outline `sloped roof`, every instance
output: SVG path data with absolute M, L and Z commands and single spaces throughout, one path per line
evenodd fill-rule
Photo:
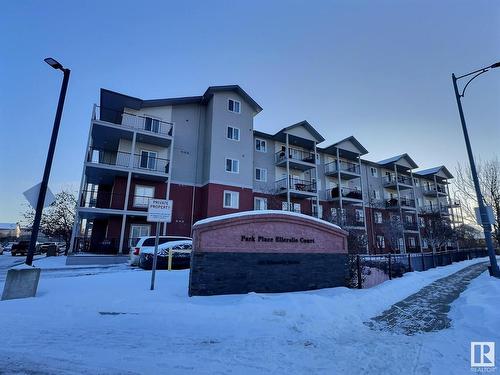
M 306 130 L 312 134 L 318 143 L 323 141 L 325 140 L 323 136 L 317 132 L 314 128 L 308 121 L 304 120 L 284 128 L 279 131 L 274 135 L 277 136 L 280 132 L 285 132 L 294 128 L 298 127 L 302 127 L 306 128 Z
M 349 142 L 353 143 L 356 148 L 360 151 L 359 153 L 360 155 L 364 155 L 368 153 L 368 150 L 362 146 L 360 142 L 353 136 L 349 136 L 349 137 L 343 139 L 329 146 L 319 148 L 324 151 L 327 152 L 332 151 L 336 149 L 338 145 L 344 142 Z
M 442 171 L 446 176 L 448 178 L 453 178 L 453 176 L 449 171 L 444 165 L 440 165 L 442 166 L 439 166 L 423 170 L 415 172 L 414 174 L 422 176 L 425 176 L 434 175 Z
M 393 164 L 402 159 L 404 159 L 409 163 L 412 168 L 418 168 L 418 165 L 411 158 L 407 153 L 399 155 L 390 158 L 379 161 L 377 164 L 382 165 Z

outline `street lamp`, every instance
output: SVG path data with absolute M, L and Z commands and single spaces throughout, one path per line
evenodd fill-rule
M 70 70 L 64 67 L 54 59 L 49 57 L 43 60 L 48 64 L 55 69 L 63 71 L 63 80 L 58 103 L 50 142 L 43 176 L 38 197 L 28 252 L 26 260 L 26 265 L 32 265 L 39 229 L 50 173 L 59 129 L 69 78 L 70 74 Z
M 481 225 L 484 231 L 485 240 L 487 247 L 490 260 L 490 274 L 500 279 L 500 273 L 495 254 L 491 233 L 491 226 L 481 192 L 476 168 L 464 116 L 461 102 L 461 98 L 464 97 L 465 91 L 472 80 L 491 69 L 500 67 L 500 61 L 494 64 L 458 77 L 452 74 L 452 79 L 458 107 L 462 128 L 464 135 L 469 161 L 478 203 L 480 215 Z M 462 91 L 460 94 L 458 87 L 457 80 L 473 75 L 464 86 Z

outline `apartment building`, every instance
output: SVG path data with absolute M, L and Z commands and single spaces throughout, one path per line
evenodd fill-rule
M 368 251 L 395 251 L 385 244 L 384 224 L 387 218 L 397 215 L 405 227 L 396 251 L 421 251 L 423 243 L 418 225 L 421 215 L 437 211 L 444 215 L 453 215 L 453 209 L 460 205 L 450 200 L 447 180 L 453 177 L 444 166 L 415 172 L 418 166 L 406 153 L 375 163 L 362 158 L 369 152 L 352 136 L 327 146 L 318 146 L 326 141 L 309 122 L 304 121 L 285 127 L 273 134 L 254 130 L 253 119 L 263 109 L 240 86 L 211 86 L 201 96 L 148 100 L 144 100 L 101 88 L 100 102 L 93 110 L 83 168 L 76 219 L 71 246 L 72 250 L 100 253 L 127 253 L 138 237 L 155 234 L 155 226 L 146 221 L 146 208 L 150 198 L 168 198 L 173 200 L 173 222 L 160 228 L 162 234 L 189 236 L 194 222 L 207 217 L 247 210 L 277 209 L 294 211 L 322 218 L 368 238 Z

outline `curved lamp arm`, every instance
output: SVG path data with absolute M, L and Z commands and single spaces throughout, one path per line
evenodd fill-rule
M 465 85 L 463 89 L 461 94 L 459 95 L 463 98 L 467 87 L 474 79 L 480 75 L 485 73 L 485 72 L 489 71 L 489 68 L 488 68 L 481 71 L 472 77 Z

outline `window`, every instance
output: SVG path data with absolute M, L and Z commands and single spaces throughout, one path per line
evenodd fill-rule
M 140 224 L 142 225 L 131 225 L 130 227 L 130 231 L 129 246 L 135 246 L 139 237 L 148 236 L 150 235 L 150 225 L 144 224 Z
M 370 167 L 370 173 L 372 177 L 376 177 L 378 176 L 378 172 L 377 168 L 373 167 Z
M 423 217 L 419 217 L 419 222 L 421 227 L 425 227 L 425 219 Z
M 380 198 L 380 192 L 377 190 L 373 190 L 372 193 L 373 198 L 377 200 L 381 199 Z
M 406 215 L 406 221 L 408 224 L 412 224 L 413 222 L 413 216 L 409 215 Z
M 413 181 L 415 186 L 419 186 L 419 179 L 417 178 L 413 178 Z
M 150 186 L 136 185 L 134 194 L 133 205 L 135 207 L 148 207 L 149 199 L 154 198 L 155 187 Z
M 140 168 L 150 169 L 151 170 L 156 170 L 157 153 L 152 151 L 143 150 L 141 151 L 140 162 Z
M 377 235 L 376 237 L 377 245 L 378 247 L 383 249 L 384 247 L 385 249 L 385 239 L 383 235 Z
M 402 251 L 404 248 L 404 240 L 403 238 L 399 238 L 398 241 L 398 246 L 400 251 Z
M 267 199 L 265 198 L 259 197 L 255 197 L 254 200 L 254 209 L 257 210 L 267 210 Z
M 317 217 L 322 218 L 323 216 L 323 209 L 322 205 L 319 205 L 319 216 L 318 213 L 318 206 L 315 204 L 313 204 L 312 207 L 312 213 L 314 217 Z
M 145 117 L 144 120 L 145 121 L 144 125 L 144 129 L 147 131 L 149 131 L 157 133 L 159 132 L 160 122 L 158 119 L 155 119 L 151 117 Z
M 241 106 L 240 102 L 232 99 L 228 99 L 228 109 L 230 112 L 239 113 L 240 113 L 240 106 Z
M 300 213 L 301 211 L 301 207 L 300 203 L 296 203 L 290 202 L 290 209 L 289 211 Z M 287 208 L 287 203 L 288 202 L 284 201 L 282 203 L 282 210 L 284 211 L 288 211 L 288 209 Z
M 265 140 L 259 139 L 255 139 L 255 150 L 259 152 L 267 152 L 267 143 Z
M 267 169 L 260 168 L 256 168 L 255 171 L 255 180 L 258 181 L 266 182 L 267 180 Z
M 376 224 L 382 224 L 382 219 L 383 221 L 382 214 L 382 213 L 378 211 L 374 212 L 374 220 Z
M 226 163 L 226 172 L 235 173 L 239 173 L 239 160 L 231 159 L 225 159 Z
M 364 213 L 363 209 L 356 209 L 355 212 L 355 216 L 356 222 L 360 223 L 364 223 Z
M 409 243 L 409 247 L 412 248 L 416 248 L 416 244 L 415 237 L 409 237 L 408 239 Z
M 240 139 L 240 132 L 239 128 L 228 126 L 227 129 L 226 136 L 227 138 L 232 140 L 239 141 Z
M 223 207 L 226 208 L 238 209 L 239 207 L 239 194 L 238 192 L 228 191 L 224 191 L 224 196 Z

